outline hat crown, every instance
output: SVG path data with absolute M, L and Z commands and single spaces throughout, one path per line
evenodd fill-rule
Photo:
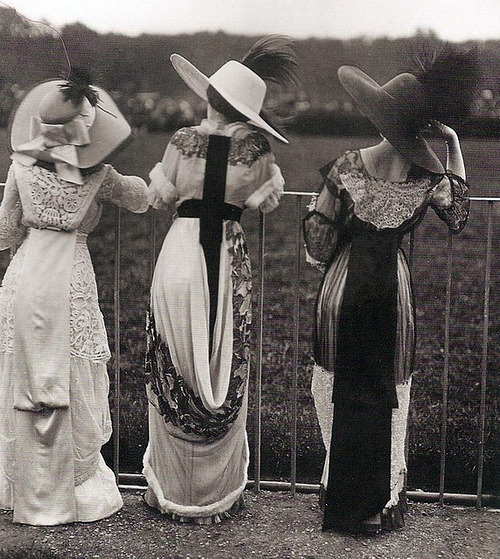
M 209 82 L 218 92 L 231 99 L 237 101 L 239 105 L 243 105 L 258 115 L 262 108 L 266 92 L 266 84 L 257 74 L 244 65 L 234 60 L 227 62 L 209 78 Z
M 54 89 L 47 94 L 40 102 L 39 113 L 42 122 L 49 124 L 64 124 L 69 122 L 75 118 L 80 112 L 82 104 L 75 104 L 71 99 L 66 99 L 61 89 Z
M 414 75 L 409 73 L 403 73 L 394 77 L 382 86 L 382 90 L 386 93 L 391 96 L 396 106 L 404 109 L 407 114 L 416 115 L 423 113 L 427 105 L 427 101 L 424 87 Z
M 395 148 L 416 165 L 435 173 L 443 173 L 444 169 L 438 157 L 420 133 L 421 126 L 430 118 L 429 111 L 430 99 L 423 85 L 412 73 L 401 73 L 390 80 L 382 86 L 358 68 L 350 66 L 341 66 L 338 71 L 339 79 L 346 90 L 356 102 L 361 111 L 367 116 L 379 131 Z

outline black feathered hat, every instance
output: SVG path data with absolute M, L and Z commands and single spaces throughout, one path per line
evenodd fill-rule
M 357 104 L 362 112 L 367 116 L 385 138 L 401 153 L 416 165 L 436 173 L 444 172 L 443 165 L 421 133 L 427 123 L 431 120 L 438 120 L 446 124 L 455 124 L 467 116 L 480 75 L 479 67 L 474 53 L 443 52 L 420 65 L 420 69 L 413 74 L 408 72 L 399 74 L 382 86 L 358 68 L 350 66 L 339 67 L 338 74 L 341 83 Z

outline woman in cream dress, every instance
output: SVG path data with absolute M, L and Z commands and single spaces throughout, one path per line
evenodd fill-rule
M 146 183 L 138 177 L 125 177 L 101 162 L 129 136 L 130 128 L 109 95 L 101 89 L 81 84 L 78 77 L 68 81 L 54 80 L 40 84 L 28 93 L 15 112 L 11 131 L 12 159 L 0 211 L 0 249 L 14 249 L 20 244 L 5 274 L 0 293 L 0 508 L 13 509 L 13 522 L 44 525 L 94 521 L 112 514 L 121 508 L 122 501 L 113 473 L 100 455 L 101 446 L 110 439 L 111 427 L 108 399 L 109 382 L 106 367 L 110 355 L 104 322 L 99 307 L 95 278 L 87 244 L 87 236 L 99 222 L 103 204 L 112 203 L 135 212 L 145 212 L 148 207 Z M 76 97 L 71 94 L 79 87 Z

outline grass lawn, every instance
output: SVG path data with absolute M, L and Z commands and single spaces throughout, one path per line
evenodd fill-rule
M 454 239 L 455 252 L 453 263 L 449 404 L 446 491 L 474 493 L 476 485 L 485 262 L 486 204 L 473 204 L 469 224 L 463 233 Z M 263 479 L 288 479 L 290 468 L 291 391 L 293 366 L 294 320 L 291 312 L 296 288 L 293 272 L 296 211 L 294 199 L 285 199 L 279 209 L 268 215 L 266 225 L 265 288 L 265 312 L 263 329 L 262 475 Z M 414 489 L 437 490 L 439 478 L 439 450 L 441 415 L 441 375 L 444 359 L 444 315 L 447 229 L 430 210 L 417 232 L 413 268 L 418 317 L 418 342 L 410 425 L 408 486 Z M 152 215 L 137 216 L 124 212 L 122 216 L 121 281 L 121 417 L 120 434 L 122 471 L 139 472 L 147 438 L 147 404 L 143 388 L 144 318 L 152 267 L 152 254 L 158 251 L 169 222 L 168 214 L 160 212 L 155 216 L 157 243 L 155 250 L 151 249 Z M 319 481 L 324 453 L 310 393 L 312 309 L 321 274 L 307 265 L 302 257 L 300 287 L 300 319 L 298 401 L 298 481 Z M 500 210 L 494 212 L 493 256 L 490 315 L 484 491 L 498 492 L 500 473 L 500 416 L 500 300 Z M 286 189 L 312 191 L 320 187 L 318 168 L 350 147 L 362 147 L 374 141 L 369 139 L 301 136 L 293 138 L 289 146 L 274 144 L 276 156 L 287 182 Z M 89 241 L 112 348 L 114 343 L 113 306 L 114 210 L 109 208 Z M 468 140 L 463 145 L 473 195 L 500 195 L 500 142 Z M 114 164 L 119 171 L 147 177 L 149 170 L 162 156 L 168 135 L 138 135 L 135 141 L 116 157 Z M 257 302 L 259 272 L 257 264 L 258 214 L 248 212 L 243 220 L 255 273 L 254 290 Z M 252 386 L 248 429 L 252 448 L 254 434 L 254 403 Z M 9 155 L 4 148 L 0 151 L 1 179 L 6 176 Z M 5 132 L 1 131 L 0 144 L 4 145 Z M 299 217 L 306 213 L 305 200 Z M 255 312 L 254 331 L 256 336 L 257 316 Z M 105 456 L 111 454 L 109 444 Z

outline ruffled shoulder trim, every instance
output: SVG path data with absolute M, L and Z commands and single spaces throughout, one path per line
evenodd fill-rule
M 174 146 L 184 157 L 193 157 L 206 158 L 208 143 L 208 135 L 199 133 L 195 127 L 186 127 L 178 130 L 174 133 L 169 143 Z
M 271 152 L 271 148 L 267 138 L 258 132 L 252 131 L 243 137 L 232 139 L 229 155 L 229 164 L 234 165 L 241 164 L 249 167 L 255 163 L 259 158 L 268 154 Z

